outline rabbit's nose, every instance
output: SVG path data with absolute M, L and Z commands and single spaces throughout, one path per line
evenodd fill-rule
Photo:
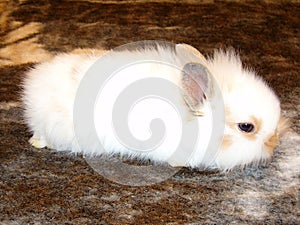
M 269 136 L 269 138 L 264 142 L 264 146 L 267 151 L 271 154 L 273 154 L 274 149 L 275 149 L 278 144 L 279 141 L 278 136 L 275 132 L 273 135 Z

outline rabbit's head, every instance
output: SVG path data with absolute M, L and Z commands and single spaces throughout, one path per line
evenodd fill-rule
M 225 112 L 225 127 L 223 139 L 215 163 L 218 168 L 226 170 L 230 169 L 238 165 L 243 166 L 252 163 L 264 161 L 271 157 L 275 148 L 278 144 L 278 137 L 286 124 L 285 119 L 281 117 L 281 112 L 279 99 L 266 83 L 251 70 L 243 68 L 242 64 L 238 55 L 233 51 L 216 51 L 213 57 L 204 62 L 203 65 L 199 64 L 195 64 L 186 66 L 185 70 L 190 71 L 188 77 L 183 77 L 182 82 L 188 96 L 189 95 L 187 103 L 193 111 L 198 111 L 204 101 L 209 100 L 209 96 L 205 96 L 207 93 L 212 95 L 217 84 L 221 91 L 223 99 Z M 213 76 L 216 84 L 212 82 L 211 76 Z M 201 88 L 197 88 L 196 83 L 200 84 Z M 190 82 L 195 79 L 197 82 Z

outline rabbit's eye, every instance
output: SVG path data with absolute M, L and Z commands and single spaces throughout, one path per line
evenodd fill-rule
M 243 132 L 249 133 L 254 131 L 254 125 L 250 123 L 239 123 L 238 126 L 239 129 Z

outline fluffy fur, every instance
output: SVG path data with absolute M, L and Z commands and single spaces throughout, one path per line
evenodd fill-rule
M 184 113 L 183 123 L 188 123 L 192 120 L 197 120 L 199 124 L 199 139 L 195 150 L 186 166 L 196 167 L 201 166 L 218 168 L 227 170 L 239 165 L 246 165 L 253 162 L 259 162 L 270 158 L 278 142 L 278 135 L 280 131 L 280 104 L 278 98 L 265 82 L 251 70 L 243 68 L 239 56 L 233 51 L 216 51 L 212 57 L 207 59 L 191 46 L 183 44 L 177 45 L 175 49 L 157 44 L 147 48 L 111 52 L 110 56 L 112 61 L 130 57 L 132 59 L 151 56 L 161 60 L 167 60 L 173 63 L 177 68 L 172 69 L 161 66 L 153 65 L 146 67 L 136 67 L 132 70 L 124 71 L 118 83 L 126 83 L 132 73 L 139 73 L 146 77 L 158 77 L 163 73 L 167 79 L 184 88 L 186 97 L 179 93 L 173 93 Z M 89 51 L 70 54 L 61 54 L 49 61 L 38 65 L 27 73 L 23 85 L 23 93 L 22 98 L 25 108 L 25 118 L 29 128 L 33 133 L 30 143 L 34 146 L 40 148 L 47 147 L 59 150 L 70 150 L 74 152 L 80 151 L 85 154 L 95 154 L 100 155 L 105 153 L 97 150 L 97 146 L 93 146 L 88 142 L 80 149 L 76 148 L 76 143 L 73 126 L 73 105 L 78 86 L 85 73 L 95 62 L 103 52 Z M 101 125 L 95 125 L 107 153 L 112 154 L 118 153 L 141 159 L 150 159 L 154 161 L 166 162 L 172 154 L 172 150 L 180 137 L 178 130 L 181 125 L 175 122 L 177 116 L 168 109 L 161 106 L 162 111 L 160 115 L 166 123 L 166 127 L 170 126 L 166 133 L 172 137 L 166 138 L 164 144 L 156 150 L 145 153 L 132 151 L 118 142 L 109 126 L 111 121 L 106 121 L 102 118 L 95 118 Z M 211 116 L 208 108 L 209 102 L 214 96 L 214 89 L 217 84 L 220 88 L 223 96 L 225 107 L 225 130 L 219 153 L 213 162 L 206 162 L 202 160 L 210 137 Z M 146 138 L 147 133 L 141 131 L 147 129 L 144 123 L 151 114 L 155 114 L 157 106 L 153 107 L 151 102 L 141 111 L 137 110 L 134 115 L 132 129 L 134 134 L 140 134 L 141 138 Z M 203 95 L 193 83 L 193 78 L 187 78 L 187 82 L 183 82 L 183 67 L 189 71 L 195 69 L 195 77 L 203 83 L 202 89 L 207 89 L 208 96 Z M 254 124 L 254 130 L 248 133 L 241 131 L 238 127 L 239 123 Z M 105 109 L 109 102 L 105 97 L 99 104 Z M 184 51 L 190 51 L 194 57 L 184 56 Z M 217 83 L 213 83 L 210 74 L 214 76 Z M 109 90 L 121 88 L 115 86 Z M 195 63 L 188 67 L 189 63 Z

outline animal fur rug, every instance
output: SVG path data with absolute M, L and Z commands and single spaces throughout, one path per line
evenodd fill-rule
M 125 0 L 121 1 L 89 0 L 0 0 L 0 224 L 173 224 L 299 224 L 300 211 L 299 207 L 300 131 L 300 32 L 300 3 L 296 1 L 215 1 L 210 0 L 164 1 Z M 282 139 L 271 162 L 260 166 L 252 166 L 227 172 L 182 169 L 166 181 L 147 186 L 126 186 L 110 181 L 93 170 L 81 155 L 77 155 L 45 149 L 34 149 L 28 142 L 30 134 L 23 123 L 19 92 L 24 73 L 36 63 L 47 60 L 57 53 L 93 48 L 108 49 L 133 41 L 154 39 L 169 41 L 175 43 L 187 43 L 195 47 L 205 54 L 211 54 L 214 48 L 233 47 L 239 51 L 245 65 L 252 67 L 265 78 L 279 96 L 282 103 L 283 114 L 290 119 L 291 128 Z

